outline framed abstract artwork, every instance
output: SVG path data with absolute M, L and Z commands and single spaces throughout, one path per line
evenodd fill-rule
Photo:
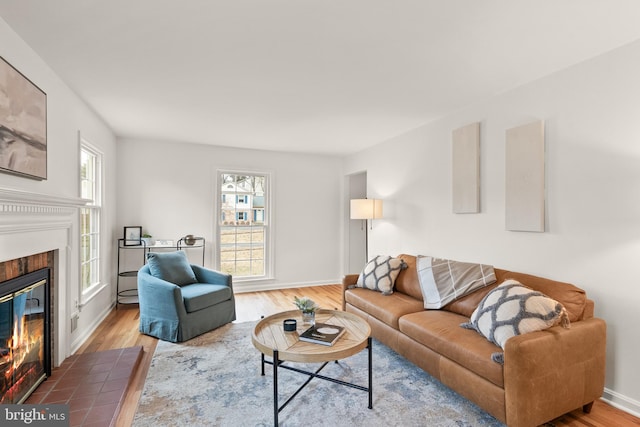
M 0 171 L 23 176 L 34 179 L 47 180 L 47 105 L 46 94 L 0 56 Z

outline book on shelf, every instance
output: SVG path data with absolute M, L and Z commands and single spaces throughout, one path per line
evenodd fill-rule
M 345 331 L 344 327 L 336 325 L 321 323 L 317 323 L 304 331 L 298 338 L 302 341 L 320 344 L 328 346 L 332 346 Z

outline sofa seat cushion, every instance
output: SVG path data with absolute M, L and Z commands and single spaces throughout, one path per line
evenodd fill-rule
M 486 379 L 499 387 L 504 387 L 503 366 L 491 360 L 491 355 L 502 349 L 487 340 L 475 331 L 461 328 L 459 324 L 470 321 L 468 318 L 448 311 L 437 311 L 430 310 L 404 315 L 399 321 L 399 328 L 401 332 L 414 340 Z
M 232 290 L 228 286 L 212 284 L 195 283 L 188 285 L 182 286 L 181 289 L 183 299 L 186 311 L 189 313 L 195 312 L 231 299 L 232 295 Z
M 406 314 L 424 310 L 422 301 L 401 293 L 395 292 L 391 295 L 383 295 L 378 292 L 362 288 L 349 289 L 345 293 L 345 302 L 367 313 L 393 328 L 398 330 L 398 319 Z

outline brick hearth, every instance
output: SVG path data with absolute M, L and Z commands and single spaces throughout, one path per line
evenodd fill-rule
M 74 355 L 66 359 L 60 367 L 53 369 L 51 376 L 38 387 L 25 403 L 30 404 L 68 404 L 70 408 L 70 426 L 97 427 L 105 427 L 114 425 L 124 399 L 125 393 L 142 357 L 144 347 L 138 346 L 134 347 Z

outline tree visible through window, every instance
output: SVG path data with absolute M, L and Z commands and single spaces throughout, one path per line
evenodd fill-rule
M 81 292 L 86 291 L 99 283 L 100 279 L 100 216 L 101 206 L 100 177 L 101 157 L 98 153 L 83 145 L 81 149 L 80 158 L 81 162 L 80 167 L 81 197 L 89 200 L 86 206 L 80 209 L 80 235 L 81 243 L 80 247 L 81 257 Z
M 267 207 L 265 202 L 267 189 L 267 175 L 230 173 L 222 172 L 219 176 L 220 193 L 218 233 L 218 269 L 237 277 L 264 277 L 268 274 L 266 261 L 267 257 Z

